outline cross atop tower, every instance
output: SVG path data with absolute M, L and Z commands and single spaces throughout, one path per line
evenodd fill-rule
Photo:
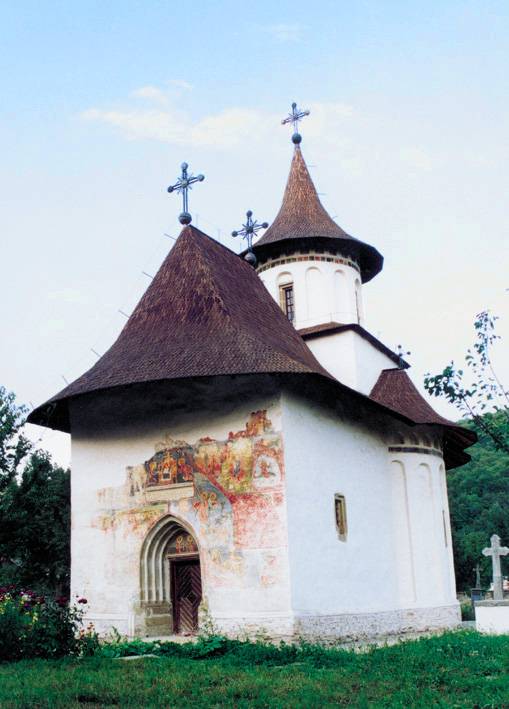
M 292 141 L 296 146 L 302 141 L 302 137 L 298 131 L 298 124 L 300 120 L 310 114 L 310 110 L 304 110 L 302 111 L 297 108 L 297 105 L 294 101 L 292 104 L 292 110 L 285 119 L 281 120 L 281 124 L 284 125 L 292 123 L 294 132 L 292 136 Z
M 192 220 L 191 215 L 188 210 L 188 193 L 189 189 L 192 189 L 192 184 L 203 181 L 206 178 L 201 174 L 194 176 L 188 172 L 188 164 L 184 161 L 181 166 L 182 174 L 174 185 L 170 185 L 166 190 L 170 193 L 176 191 L 183 196 L 183 210 L 179 216 L 179 220 L 181 224 L 186 225 L 190 224 Z
M 257 260 L 252 248 L 253 238 L 260 229 L 265 229 L 269 226 L 267 222 L 259 223 L 255 220 L 252 219 L 253 212 L 249 209 L 246 214 L 247 219 L 245 224 L 242 225 L 242 229 L 238 230 L 232 231 L 232 236 L 235 237 L 240 236 L 246 239 L 248 252 L 245 256 L 245 260 L 249 262 L 254 267 L 256 266 Z
M 495 534 L 490 537 L 491 546 L 483 549 L 482 552 L 484 556 L 492 556 L 493 578 L 493 600 L 503 600 L 503 591 L 501 567 L 500 558 L 509 554 L 509 548 L 500 545 L 500 537 Z

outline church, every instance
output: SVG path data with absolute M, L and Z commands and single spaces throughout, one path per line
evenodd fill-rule
M 323 208 L 303 157 L 297 121 L 306 114 L 294 106 L 287 121 L 294 124 L 292 161 L 281 207 L 273 222 L 258 239 L 260 226 L 249 213 L 240 235 L 246 236 L 247 248 L 240 256 L 193 226 L 187 203 L 188 186 L 204 177 L 188 175 L 186 163 L 174 190 L 184 195 L 183 229 L 116 341 L 91 369 L 29 415 L 30 422 L 72 434 L 72 593 L 88 598 L 88 618 L 101 634 L 115 629 L 131 637 L 192 635 L 204 629 L 234 637 L 265 637 L 327 642 L 369 640 L 456 626 L 461 618 L 456 595 L 445 471 L 469 461 L 466 451 L 475 435 L 437 414 L 417 391 L 408 374 L 408 363 L 365 329 L 362 288 L 382 271 L 383 258 L 376 248 L 346 233 Z

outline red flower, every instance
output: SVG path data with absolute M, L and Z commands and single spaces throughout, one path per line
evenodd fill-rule
M 87 604 L 88 602 L 86 598 L 81 597 L 81 598 L 78 599 L 78 603 L 81 604 Z

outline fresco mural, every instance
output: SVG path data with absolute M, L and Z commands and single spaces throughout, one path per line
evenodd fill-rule
M 146 486 L 153 486 L 183 483 L 192 481 L 193 477 L 193 450 L 191 446 L 183 447 L 179 446 L 170 449 L 157 452 L 150 460 L 145 462 L 144 466 L 146 473 Z
M 167 553 L 171 555 L 176 555 L 198 553 L 198 548 L 196 542 L 191 534 L 181 533 L 171 540 L 167 548 Z
M 266 588 L 280 582 L 284 575 L 278 550 L 286 546 L 283 448 L 280 434 L 274 430 L 266 410 L 251 412 L 243 430 L 229 432 L 225 441 L 204 437 L 193 444 L 169 439 L 157 446 L 155 454 L 142 464 L 128 468 L 125 490 L 106 488 L 98 493 L 102 503 L 124 508 L 105 510 L 95 524 L 105 530 L 115 530 L 118 526 L 126 533 L 139 530 L 142 518 L 147 520 L 146 531 L 156 518 L 169 513 L 187 522 L 194 531 L 200 544 L 203 576 L 211 586 L 239 588 L 255 585 Z M 196 543 L 191 535 L 182 534 L 172 541 L 167 551 L 171 554 L 197 553 Z

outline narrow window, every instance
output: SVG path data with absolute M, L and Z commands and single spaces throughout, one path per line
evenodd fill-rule
M 335 494 L 334 500 L 335 512 L 335 519 L 338 536 L 341 541 L 346 541 L 347 535 L 347 529 L 346 506 L 345 497 L 339 494 Z
M 280 286 L 280 304 L 283 311 L 290 322 L 294 323 L 295 315 L 294 292 L 293 288 L 293 284 L 287 284 Z
M 357 278 L 355 281 L 355 296 L 357 316 L 357 320 L 359 324 L 361 324 L 363 312 L 362 314 L 361 291 L 361 287 L 360 282 Z

